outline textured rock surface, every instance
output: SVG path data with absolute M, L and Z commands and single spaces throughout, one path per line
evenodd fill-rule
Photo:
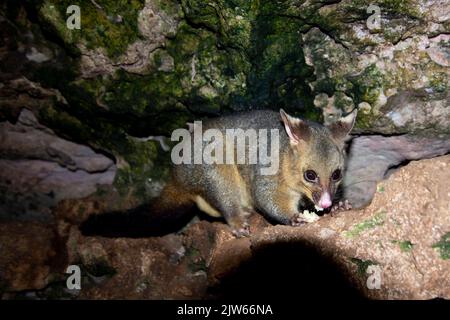
M 344 197 L 351 202 L 354 207 L 358 208 L 370 203 L 376 190 L 377 183 L 394 171 L 397 167 L 402 165 L 409 161 L 433 157 L 446 154 L 450 148 L 450 137 L 447 135 L 443 135 L 433 138 L 410 135 L 406 135 L 386 137 L 377 135 L 355 137 L 352 142 L 349 152 L 350 154 L 347 165 L 347 171 L 343 183 Z
M 0 283 L 2 292 L 7 291 L 40 290 L 53 281 L 58 280 L 58 275 L 64 271 L 66 261 L 65 257 L 64 242 L 58 238 L 57 233 L 48 226 L 40 223 L 18 222 L 0 222 L 0 245 L 2 254 L 0 258 Z
M 363 13 L 368 9 L 363 2 L 347 0 L 324 6 L 319 10 L 319 25 L 303 35 L 306 62 L 313 67 L 316 78 L 313 82 L 309 82 L 318 99 L 324 93 L 335 99 L 335 110 L 324 109 L 325 118 L 335 115 L 340 110 L 358 106 L 362 109 L 358 122 L 362 130 L 382 133 L 402 133 L 428 129 L 439 132 L 448 132 L 449 115 L 447 106 L 449 102 L 448 92 L 449 74 L 448 24 L 450 8 L 446 1 L 375 1 L 370 4 L 378 6 L 379 15 L 373 15 L 379 22 L 376 27 L 368 27 L 373 20 Z M 310 5 L 306 2 L 303 7 Z
M 340 214 L 336 217 L 327 216 L 316 223 L 305 226 L 302 230 L 281 226 L 266 229 L 252 239 L 252 245 L 256 247 L 267 242 L 272 243 L 279 241 L 307 241 L 320 248 L 323 253 L 331 255 L 351 273 L 365 295 L 372 298 L 393 299 L 429 299 L 437 297 L 450 298 L 450 262 L 448 258 L 448 239 L 450 227 L 450 197 L 448 180 L 450 176 L 450 155 L 434 159 L 413 162 L 396 172 L 387 180 L 378 185 L 378 191 L 369 207 L 360 211 L 351 211 Z M 381 273 L 381 286 L 379 290 L 369 290 L 366 285 L 369 276 L 366 272 L 370 265 L 379 266 Z
M 335 216 L 326 215 L 318 221 L 301 227 L 271 226 L 258 215 L 253 216 L 251 226 L 253 234 L 251 238 L 235 239 L 226 225 L 220 222 L 193 221 L 179 233 L 160 237 L 139 239 L 121 238 L 83 237 L 75 226 L 68 224 L 61 215 L 54 236 L 41 225 L 0 223 L 2 244 L 7 253 L 0 258 L 1 277 L 5 299 L 24 295 L 30 298 L 58 297 L 103 299 L 108 298 L 144 299 L 167 298 L 193 299 L 222 296 L 245 297 L 281 297 L 302 284 L 302 290 L 297 295 L 307 298 L 322 292 L 322 297 L 346 298 L 358 296 L 380 299 L 413 299 L 450 298 L 450 262 L 449 257 L 450 213 L 450 155 L 433 159 L 415 161 L 400 169 L 378 185 L 378 190 L 372 203 L 366 209 L 343 212 Z M 83 272 L 82 291 L 68 292 L 49 279 L 65 279 L 56 261 L 81 265 Z M 369 289 L 367 283 L 373 283 L 374 271 L 380 279 L 379 288 Z M 44 291 L 26 291 L 17 294 L 13 291 L 41 288 L 51 282 Z M 292 277 L 286 275 L 296 271 L 303 275 Z M 31 228 L 31 233 L 23 232 L 25 228 Z
M 83 198 L 95 192 L 98 185 L 111 185 L 114 180 L 116 169 L 114 162 L 109 158 L 101 154 L 94 152 L 91 148 L 68 141 L 58 137 L 49 129 L 39 123 L 31 111 L 23 108 L 15 125 L 7 122 L 0 122 L 0 187 L 2 191 L 2 203 L 0 207 L 0 215 L 5 216 L 23 213 L 31 214 L 44 211 L 65 198 Z

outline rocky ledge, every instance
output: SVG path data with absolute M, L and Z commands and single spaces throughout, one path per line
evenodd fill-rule
M 396 171 L 388 179 L 378 183 L 373 201 L 364 209 L 341 212 L 334 216 L 326 215 L 316 222 L 300 227 L 272 226 L 259 216 L 252 216 L 252 237 L 234 239 L 227 225 L 219 221 L 207 221 L 196 218 L 180 231 L 160 237 L 134 239 L 120 238 L 86 237 L 81 234 L 76 224 L 69 223 L 74 217 L 101 210 L 93 199 L 64 201 L 56 210 L 57 222 L 53 225 L 31 222 L 4 222 L 0 224 L 0 241 L 4 254 L 0 258 L 0 273 L 3 298 L 25 297 L 30 299 L 51 298 L 86 299 L 189 299 L 246 296 L 259 297 L 283 297 L 293 290 L 299 293 L 297 299 L 317 296 L 335 298 L 413 299 L 450 298 L 450 188 L 448 182 L 450 178 L 450 155 L 432 159 L 414 161 Z M 80 265 L 82 272 L 82 290 L 68 290 L 66 286 L 66 267 L 72 264 Z M 80 202 L 89 207 L 81 214 L 79 210 Z

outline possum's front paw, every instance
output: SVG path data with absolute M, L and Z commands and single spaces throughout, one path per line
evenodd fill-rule
M 313 212 L 309 212 L 308 210 L 304 210 L 302 213 L 298 213 L 293 216 L 290 221 L 291 226 L 299 226 L 308 223 L 317 221 L 319 218 L 319 216 Z
M 307 222 L 302 215 L 303 214 L 299 214 L 301 213 L 294 215 L 290 220 L 290 225 L 296 227 L 300 226 L 307 223 Z
M 351 210 L 352 208 L 352 206 L 348 200 L 344 200 L 346 201 L 340 201 L 334 205 L 332 207 L 330 212 L 332 216 L 333 215 L 335 214 L 339 211 L 344 211 Z
M 250 235 L 250 227 L 248 223 L 247 222 L 243 222 L 240 228 L 233 228 L 232 231 L 233 235 L 238 238 L 247 237 L 251 236 Z

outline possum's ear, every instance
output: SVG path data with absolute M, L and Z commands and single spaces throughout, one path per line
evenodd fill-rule
M 354 126 L 357 114 L 357 110 L 356 107 L 353 111 L 344 117 L 343 117 L 337 121 L 327 126 L 331 133 L 332 137 L 336 140 L 340 142 L 344 142 L 347 138 L 353 127 Z
M 298 118 L 293 117 L 288 114 L 282 109 L 280 109 L 280 113 L 282 121 L 284 125 L 286 132 L 289 137 L 291 144 L 295 145 L 303 141 L 308 141 L 310 137 L 310 130 L 307 124 L 302 120 Z

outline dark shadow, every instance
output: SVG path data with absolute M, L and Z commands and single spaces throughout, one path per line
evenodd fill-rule
M 213 298 L 228 299 L 249 299 L 260 301 L 276 299 L 287 300 L 296 300 L 299 304 L 299 308 L 303 304 L 301 300 L 309 300 L 322 301 L 322 299 L 345 300 L 361 300 L 365 298 L 358 289 L 353 286 L 343 268 L 330 257 L 324 255 L 318 248 L 303 242 L 279 242 L 254 249 L 252 258 L 244 263 L 234 272 L 221 279 L 220 284 L 209 289 L 209 293 Z
M 102 214 L 92 215 L 78 227 L 84 236 L 99 236 L 115 238 L 119 237 L 138 238 L 160 236 L 179 231 L 194 217 L 196 210 L 192 207 L 181 207 L 176 210 L 171 210 L 170 213 L 160 212 L 157 214 L 152 214 L 151 205 L 146 204 L 124 212 L 113 212 Z

